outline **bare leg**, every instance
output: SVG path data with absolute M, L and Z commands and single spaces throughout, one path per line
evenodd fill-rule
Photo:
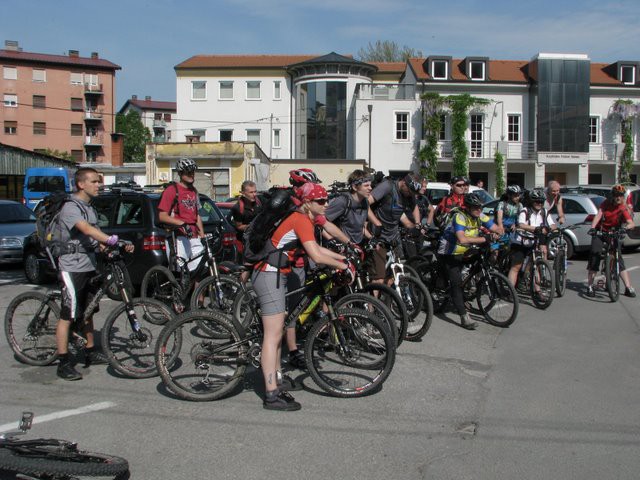
M 262 320 L 264 328 L 264 332 L 261 357 L 261 365 L 265 382 L 265 388 L 266 392 L 271 392 L 277 389 L 276 371 L 280 371 L 280 366 L 281 344 L 283 335 L 285 312 L 273 315 L 262 316 Z
M 625 271 L 620 272 L 620 277 L 622 280 L 624 284 L 627 289 L 631 288 L 632 285 L 631 284 L 629 274 L 626 269 Z
M 57 349 L 59 354 L 63 355 L 68 353 L 68 341 L 71 322 L 69 320 L 61 319 L 57 322 L 56 331 L 56 341 Z

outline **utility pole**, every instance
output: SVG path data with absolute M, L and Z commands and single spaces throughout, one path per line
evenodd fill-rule
M 272 157 L 273 135 L 273 120 L 274 116 L 273 113 L 271 113 L 270 118 L 270 142 L 269 157 L 270 162 Z
M 371 170 L 372 158 L 371 160 L 372 150 L 372 114 L 373 106 L 372 104 L 368 104 L 367 106 L 369 114 L 368 121 L 369 119 L 369 135 L 368 142 L 369 140 L 368 151 L 368 164 L 369 170 Z

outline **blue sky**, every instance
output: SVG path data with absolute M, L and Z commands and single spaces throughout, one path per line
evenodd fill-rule
M 25 51 L 60 54 L 77 48 L 84 57 L 94 51 L 123 68 L 117 75 L 117 109 L 133 94 L 143 97 L 149 95 L 158 100 L 175 101 L 175 65 L 195 54 L 323 54 L 333 51 L 354 55 L 370 41 L 389 40 L 420 50 L 426 55 L 439 54 L 461 57 L 472 55 L 488 56 L 493 59 L 529 59 L 538 52 L 587 53 L 593 61 L 640 60 L 640 4 L 639 0 L 600 1 L 584 0 L 523 2 L 516 0 L 469 0 L 442 2 L 423 0 L 110 0 L 103 2 L 68 0 L 0 0 L 4 14 L 2 47 L 5 39 L 18 40 Z M 108 6 L 97 10 L 98 4 Z

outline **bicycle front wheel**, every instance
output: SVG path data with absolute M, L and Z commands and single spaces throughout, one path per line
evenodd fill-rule
M 365 310 L 375 315 L 383 324 L 394 337 L 397 347 L 399 335 L 392 314 L 388 307 L 378 299 L 369 294 L 361 293 L 352 293 L 344 296 L 336 301 L 334 305 L 335 309 L 345 308 Z
M 515 289 L 506 276 L 498 272 L 492 271 L 491 272 L 476 279 L 476 299 L 479 310 L 483 315 L 487 322 L 495 326 L 506 328 L 514 322 L 517 316 L 519 307 L 519 301 Z
M 219 275 L 218 284 L 215 277 L 209 277 L 198 284 L 191 297 L 190 304 L 191 310 L 204 309 L 212 310 L 217 310 L 227 314 L 232 314 L 233 310 L 234 299 L 241 291 L 242 287 L 236 279 L 227 275 Z M 225 338 L 226 332 L 221 333 L 209 330 L 206 323 L 203 323 L 199 326 L 208 334 L 214 336 L 223 335 L 217 338 Z
M 365 310 L 349 309 L 340 309 L 336 312 L 336 319 L 324 318 L 314 323 L 309 332 L 305 344 L 305 358 L 310 375 L 317 385 L 332 396 L 341 397 L 357 397 L 372 393 L 380 388 L 391 372 L 395 361 L 395 340 L 388 330 L 376 316 Z
M 407 305 L 407 309 L 409 316 L 407 331 L 404 339 L 410 341 L 417 341 L 425 335 L 431 326 L 433 318 L 433 305 L 430 293 L 426 287 L 419 278 L 409 275 L 403 275 L 400 279 L 398 285 L 403 302 Z
M 546 260 L 538 259 L 535 262 L 530 272 L 530 292 L 532 300 L 535 306 L 540 309 L 546 309 L 552 304 L 555 290 L 554 283 L 554 277 L 550 265 Z
M 56 301 L 41 292 L 31 291 L 20 294 L 13 299 L 8 306 L 5 315 L 5 334 L 8 342 L 16 357 L 21 361 L 29 365 L 40 366 L 48 365 L 55 361 L 58 357 L 56 341 L 56 326 L 60 316 L 60 309 Z
M 122 303 L 113 310 L 108 317 L 102 330 L 102 346 L 111 366 L 122 375 L 133 378 L 148 378 L 158 375 L 155 363 L 155 343 L 164 326 L 173 318 L 173 313 L 167 306 L 157 300 L 138 298 L 132 300 L 133 311 L 138 324 L 136 329 L 132 326 L 126 304 Z M 167 343 L 170 352 L 168 361 L 172 363 L 179 352 L 180 340 L 178 331 Z
M 144 275 L 141 286 L 141 297 L 144 299 L 153 299 L 161 302 L 173 310 L 175 310 L 175 303 L 179 298 L 180 287 L 172 272 L 167 268 L 161 265 L 157 265 L 153 267 Z
M 106 454 L 82 451 L 70 442 L 40 439 L 29 441 L 29 446 L 19 450 L 14 450 L 4 447 L 0 448 L 0 470 L 6 470 L 22 474 L 35 475 L 39 477 L 52 476 L 56 478 L 71 476 L 107 476 L 112 477 L 124 474 L 130 469 L 126 459 Z M 33 453 L 34 449 L 39 452 L 36 457 Z
M 179 315 L 166 326 L 160 334 L 155 351 L 157 367 L 164 385 L 177 396 L 183 399 L 193 401 L 209 401 L 219 399 L 229 394 L 239 386 L 243 379 L 247 364 L 248 341 L 244 340 L 244 335 L 235 328 L 229 317 L 219 311 L 207 310 L 199 310 Z M 172 351 L 173 339 L 179 335 L 182 339 L 178 355 L 175 359 Z M 199 328 L 203 323 L 209 325 L 210 329 L 220 333 L 221 338 L 215 338 Z
M 397 334 L 397 346 L 400 346 L 406 335 L 409 320 L 409 316 L 406 307 L 401 298 L 392 288 L 387 285 L 380 283 L 371 283 L 363 287 L 363 291 L 373 296 L 377 292 L 377 298 L 385 304 L 390 310 L 393 316 L 398 333 Z
M 618 301 L 620 294 L 620 280 L 618 268 L 618 261 L 616 255 L 608 254 L 605 258 L 605 276 L 606 288 L 611 301 L 612 302 Z
M 566 272 L 567 274 L 566 262 L 567 262 L 565 249 L 559 247 L 554 261 L 555 287 L 556 293 L 558 297 L 562 297 L 566 290 Z

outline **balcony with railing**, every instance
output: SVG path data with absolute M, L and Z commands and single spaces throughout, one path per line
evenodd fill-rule
M 93 147 L 98 148 L 103 146 L 103 134 L 91 134 L 85 136 L 85 140 L 84 145 L 86 147 Z
M 153 122 L 153 128 L 159 129 L 163 129 L 166 128 L 167 124 L 165 120 L 159 119 L 154 119 Z
M 357 85 L 358 99 L 363 100 L 415 100 L 416 96 L 416 86 L 412 84 L 374 84 L 362 83 Z
M 103 117 L 102 109 L 96 110 L 90 109 L 86 109 L 85 112 L 85 117 L 84 117 L 86 121 L 102 121 Z
M 167 137 L 164 135 L 157 135 L 152 138 L 153 143 L 164 143 L 167 141 Z
M 102 95 L 103 93 L 103 84 L 101 83 L 84 83 L 84 92 L 85 94 L 94 95 Z

